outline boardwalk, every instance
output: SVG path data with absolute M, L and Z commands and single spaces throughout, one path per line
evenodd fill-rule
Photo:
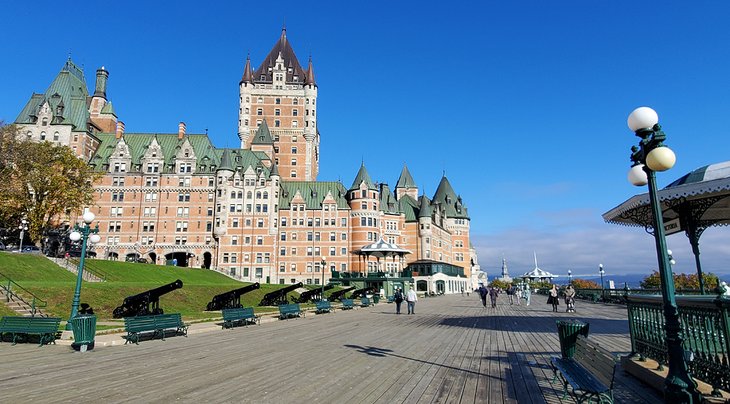
M 483 309 L 474 294 L 469 297 L 449 296 L 420 300 L 415 315 L 394 315 L 394 305 L 382 303 L 374 307 L 321 315 L 308 314 L 306 318 L 272 322 L 229 330 L 211 329 L 206 332 L 191 332 L 190 336 L 147 341 L 134 345 L 103 347 L 81 355 L 62 345 L 39 348 L 33 344 L 0 344 L 0 391 L 3 403 L 38 402 L 236 402 L 274 403 L 314 402 L 331 403 L 480 403 L 485 402 L 558 403 L 562 395 L 559 383 L 553 384 L 548 358 L 559 353 L 555 318 L 578 318 L 590 323 L 591 337 L 613 352 L 624 353 L 630 350 L 625 307 L 578 302 L 578 314 L 553 313 L 538 295 L 530 307 L 507 306 L 504 296 L 497 309 Z M 618 370 L 616 393 L 617 402 L 661 402 L 659 395 Z

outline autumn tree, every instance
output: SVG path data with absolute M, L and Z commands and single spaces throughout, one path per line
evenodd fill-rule
M 699 279 L 697 273 L 689 274 L 680 273 L 678 274 L 674 273 L 674 283 L 675 289 L 692 289 L 699 290 Z M 646 277 L 641 281 L 640 286 L 645 289 L 659 289 L 661 284 L 659 271 L 654 271 L 652 274 Z M 709 291 L 717 287 L 717 276 L 712 273 L 703 273 L 703 278 L 705 286 L 705 290 Z
M 80 211 L 82 207 L 90 205 L 93 201 L 93 183 L 100 175 L 93 172 L 89 165 L 75 155 L 70 148 L 49 142 L 34 142 L 18 139 L 19 129 L 13 125 L 0 126 L 0 223 L 3 227 L 12 228 L 24 217 L 29 221 L 29 237 L 33 240 L 39 240 L 44 229 L 54 226 L 57 222 L 67 218 L 71 213 Z
M 572 280 L 572 285 L 577 289 L 599 289 L 602 287 L 596 282 L 591 280 L 587 280 L 578 278 Z

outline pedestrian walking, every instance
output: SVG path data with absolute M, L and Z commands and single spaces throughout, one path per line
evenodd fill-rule
M 565 294 L 566 312 L 575 312 L 575 295 L 576 293 L 574 288 L 571 284 L 566 287 Z
M 482 303 L 484 308 L 486 308 L 486 300 L 488 293 L 488 292 L 484 285 L 482 284 L 480 284 L 480 286 L 478 290 Z
M 528 306 L 530 305 L 531 297 L 531 289 L 529 285 L 526 285 L 525 289 L 523 292 L 523 297 L 525 298 L 526 302 L 526 306 Z
M 553 312 L 557 312 L 559 303 L 558 290 L 556 285 L 553 285 L 550 291 L 549 292 L 548 303 L 552 305 Z
M 496 304 L 498 295 L 499 292 L 497 288 L 492 286 L 489 291 L 489 294 L 492 308 L 496 308 Z
M 404 297 L 401 289 L 397 288 L 394 294 L 394 301 L 396 305 L 396 314 L 401 314 L 401 305 L 404 299 Z
M 408 311 L 408 314 L 415 314 L 415 307 L 416 303 L 418 300 L 417 295 L 414 289 L 410 288 L 406 295 L 406 299 Z
M 514 304 L 514 300 L 516 288 L 511 284 L 509 284 L 507 288 L 506 293 L 508 297 L 510 305 L 512 305 Z
M 522 288 L 518 286 L 514 288 L 514 294 L 516 302 L 516 303 L 519 307 L 521 305 L 522 295 Z

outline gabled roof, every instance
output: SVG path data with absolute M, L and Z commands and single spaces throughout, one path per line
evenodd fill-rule
M 123 138 L 130 151 L 131 157 L 131 162 L 133 166 L 141 165 L 142 159 L 154 139 L 160 146 L 164 165 L 161 169 L 163 173 L 174 172 L 175 157 L 182 146 L 187 141 L 193 149 L 196 161 L 196 174 L 211 174 L 223 165 L 223 156 L 227 150 L 229 163 L 225 163 L 234 171 L 245 171 L 248 167 L 261 168 L 268 177 L 270 170 L 263 165 L 262 160 L 271 160 L 265 153 L 242 149 L 221 149 L 215 148 L 206 134 L 186 134 L 184 139 L 179 139 L 177 133 L 168 134 L 148 133 L 125 133 Z M 103 165 L 108 164 L 109 158 L 114 151 L 119 140 L 114 133 L 103 133 L 97 135 L 101 142 L 97 151 L 90 161 L 97 171 L 103 170 Z M 129 170 L 135 170 L 134 166 Z
M 368 189 L 377 190 L 368 173 L 365 167 L 363 162 L 349 190 L 354 190 L 359 189 L 361 183 L 364 181 Z
M 398 201 L 400 210 L 405 216 L 406 222 L 413 222 L 417 220 L 418 206 L 419 206 L 417 201 L 409 195 L 403 195 Z
M 254 136 L 252 141 L 252 145 L 273 145 L 274 142 L 267 124 L 265 118 L 258 128 Z
M 444 214 L 449 218 L 463 218 L 468 219 L 467 207 L 463 205 L 460 197 L 454 191 L 448 180 L 444 175 L 441 180 L 436 191 L 433 198 L 432 203 L 440 203 L 445 209 Z
M 326 196 L 330 193 L 334 199 L 339 209 L 349 209 L 349 205 L 345 198 L 346 190 L 341 182 L 303 181 L 282 181 L 279 202 L 279 209 L 289 209 L 291 205 L 292 200 L 298 192 L 304 199 L 307 209 L 317 210 L 322 209 L 322 203 Z
M 101 111 L 102 114 L 110 114 L 115 115 L 115 111 L 114 110 L 111 102 L 107 102 L 104 106 Z
M 48 100 L 52 115 L 55 115 L 57 106 L 62 102 L 63 108 L 63 121 L 55 121 L 51 123 L 69 124 L 74 126 L 76 131 L 86 131 L 89 114 L 87 104 L 88 90 L 82 69 L 76 66 L 69 58 L 44 94 L 34 94 L 18 116 L 15 123 L 22 124 L 34 123 L 38 107 Z
M 285 81 L 288 83 L 295 83 L 294 76 L 298 76 L 298 83 L 304 83 L 306 75 L 306 73 L 302 68 L 286 36 L 286 28 L 283 28 L 280 38 L 264 60 L 254 73 L 253 81 L 256 83 L 269 83 L 273 82 L 273 72 L 268 69 L 273 68 L 279 55 L 283 58 L 286 71 L 286 77 Z M 288 71 L 291 67 L 291 72 Z
M 396 185 L 396 189 L 401 188 L 415 188 L 417 187 L 406 165 L 404 164 L 402 171 Z
M 394 195 L 390 190 L 387 184 L 381 184 L 379 207 L 379 210 L 386 213 L 397 214 L 401 213 L 399 204 Z

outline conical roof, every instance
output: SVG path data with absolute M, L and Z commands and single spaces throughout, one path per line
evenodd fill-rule
M 316 86 L 316 83 L 313 69 L 313 65 L 311 56 L 309 57 L 308 68 L 306 73 L 306 77 L 305 84 L 311 84 Z
M 252 83 L 253 81 L 253 72 L 250 61 L 250 56 L 247 55 L 247 57 L 246 62 L 244 68 L 244 72 L 241 80 L 242 84 L 243 82 Z
M 431 217 L 433 212 L 431 207 L 431 203 L 425 195 L 422 195 L 419 199 L 419 209 L 418 218 L 425 217 Z
M 234 167 L 233 166 L 231 157 L 231 153 L 229 149 L 224 149 L 222 155 L 220 164 L 218 168 L 218 171 L 223 170 L 234 171 Z
M 365 167 L 363 162 L 352 185 L 349 190 L 354 190 L 359 188 L 361 183 L 364 181 L 368 189 L 377 190 L 368 173 Z
M 278 166 L 275 162 L 271 167 L 270 176 L 280 176 L 278 168 Z
M 267 56 L 256 70 L 253 79 L 255 83 L 269 83 L 273 82 L 273 68 L 278 57 L 281 56 L 284 61 L 284 66 L 292 68 L 286 68 L 286 83 L 294 82 L 294 76 L 298 77 L 297 82 L 302 83 L 305 79 L 306 73 L 302 68 L 286 36 L 286 28 L 282 28 L 282 32 L 279 39 Z
M 406 165 L 404 164 L 402 171 L 396 185 L 396 189 L 401 188 L 415 188 L 417 187 Z

